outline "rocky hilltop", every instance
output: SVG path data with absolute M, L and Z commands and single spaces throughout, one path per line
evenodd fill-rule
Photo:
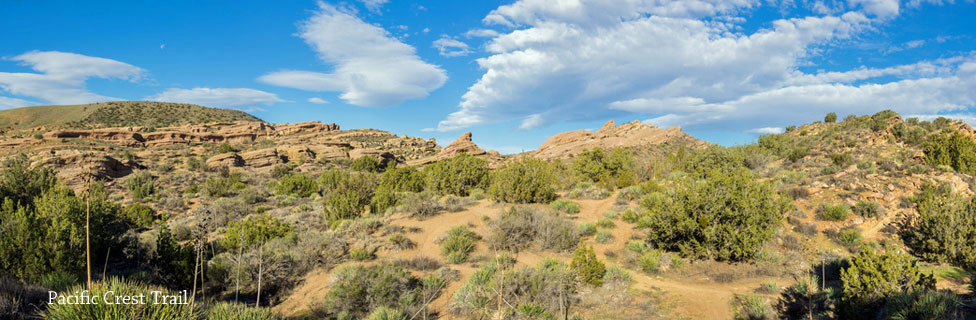
M 535 152 L 531 152 L 527 155 L 539 159 L 552 159 L 572 157 L 587 149 L 600 148 L 609 149 L 621 147 L 638 147 L 652 145 L 659 145 L 667 143 L 677 143 L 703 146 L 707 144 L 683 132 L 677 126 L 665 129 L 637 121 L 633 121 L 616 126 L 614 120 L 609 120 L 600 129 L 594 132 L 586 130 L 578 130 L 560 133 L 549 138 Z

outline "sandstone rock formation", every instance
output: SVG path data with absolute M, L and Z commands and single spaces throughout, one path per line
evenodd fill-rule
M 621 147 L 632 147 L 648 145 L 656 145 L 671 142 L 704 143 L 681 131 L 680 127 L 673 127 L 664 129 L 638 121 L 634 121 L 619 125 L 615 125 L 614 120 L 609 120 L 597 131 L 579 130 L 560 133 L 549 138 L 535 152 L 531 152 L 527 155 L 539 159 L 551 159 L 572 157 L 585 150 L 597 147 L 607 149 Z
M 451 158 L 462 153 L 473 155 L 485 155 L 489 152 L 487 152 L 476 145 L 472 140 L 472 136 L 471 132 L 465 132 L 454 141 L 435 155 L 430 157 L 410 162 L 407 164 L 414 165 L 424 165 Z
M 210 158 L 206 162 L 207 166 L 211 168 L 224 167 L 242 167 L 245 163 L 244 159 L 236 153 L 232 152 L 229 152 L 216 155 Z

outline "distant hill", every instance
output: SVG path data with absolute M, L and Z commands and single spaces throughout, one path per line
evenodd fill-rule
M 82 128 L 97 127 L 122 127 L 129 126 L 162 127 L 213 122 L 248 121 L 261 122 L 264 121 L 243 111 L 205 107 L 196 105 L 160 102 L 121 101 L 80 105 L 40 106 L 0 110 L 0 127 L 9 127 L 24 129 L 41 126 Z

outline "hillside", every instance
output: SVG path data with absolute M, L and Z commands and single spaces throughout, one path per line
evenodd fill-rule
M 80 105 L 48 106 L 38 106 L 4 110 L 0 110 L 0 127 L 11 127 L 17 129 L 27 129 L 37 127 L 64 127 L 71 128 L 110 127 L 130 127 L 135 126 L 152 128 L 216 122 L 233 122 L 238 121 L 263 122 L 263 120 L 241 111 L 206 107 L 188 104 L 159 102 L 121 101 Z
M 130 232 L 115 230 L 99 239 L 114 239 L 111 255 L 93 254 L 94 261 L 107 261 L 108 276 L 143 277 L 153 284 L 192 289 L 194 257 L 178 252 L 199 249 L 207 267 L 201 292 L 215 301 L 257 303 L 291 319 L 361 318 L 386 312 L 430 319 L 536 319 L 561 314 L 583 319 L 759 319 L 788 318 L 845 319 L 860 309 L 873 318 L 893 318 L 902 298 L 953 302 L 959 315 L 974 301 L 976 253 L 976 220 L 957 214 L 950 226 L 931 216 L 975 211 L 976 133 L 966 124 L 946 119 L 920 121 L 885 111 L 873 115 L 851 116 L 789 127 L 783 134 L 764 135 L 751 145 L 725 147 L 698 140 L 675 128 L 665 129 L 635 122 L 618 125 L 610 122 L 598 131 L 572 131 L 553 136 L 539 150 L 509 157 L 478 147 L 467 132 L 443 148 L 437 142 L 373 129 L 342 130 L 332 123 L 216 122 L 155 128 L 41 129 L 0 131 L 0 152 L 7 156 L 0 187 L 19 176 L 41 181 L 43 168 L 51 169 L 63 184 L 82 194 L 88 172 L 100 179 Z M 852 301 L 857 289 L 840 272 L 858 261 L 884 261 L 884 267 L 917 278 L 871 279 L 863 285 L 918 285 L 922 298 L 891 291 L 875 301 Z M 0 189 L 0 195 L 17 199 L 74 199 L 53 187 L 21 196 L 19 189 Z M 46 283 L 31 280 L 51 272 L 41 263 L 18 274 L 18 281 L 44 288 Z M 27 247 L 2 247 L 4 256 L 41 255 Z M 602 273 L 601 281 L 579 282 L 586 270 Z M 243 246 L 235 240 L 254 235 L 268 240 Z M 153 251 L 161 242 L 175 249 L 168 257 Z M 605 266 L 589 270 L 572 266 L 596 261 Z M 42 311 L 47 305 L 37 304 L 23 303 L 19 308 Z M 79 276 L 81 261 L 63 271 Z M 24 221 L 36 229 L 53 228 L 42 222 Z M 865 270 L 861 277 L 880 277 Z

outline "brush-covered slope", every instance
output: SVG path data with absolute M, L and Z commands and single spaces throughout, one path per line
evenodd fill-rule
M 206 107 L 196 105 L 160 102 L 121 101 L 80 105 L 46 106 L 27 107 L 0 111 L 0 127 L 11 127 L 19 129 L 25 129 L 43 126 L 48 127 L 65 127 L 78 128 L 101 127 L 127 127 L 131 126 L 152 127 L 163 127 L 215 122 L 229 122 L 240 121 L 263 122 L 263 120 L 241 111 Z

